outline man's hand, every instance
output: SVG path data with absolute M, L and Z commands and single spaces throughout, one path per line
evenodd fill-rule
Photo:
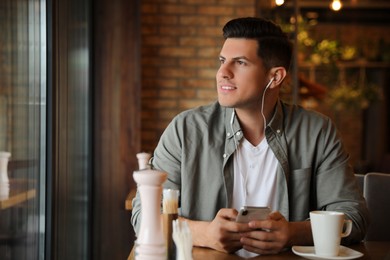
M 295 244 L 303 245 L 312 244 L 311 230 L 309 221 L 301 222 L 289 222 L 278 212 L 272 212 L 269 216 L 267 220 L 252 221 L 247 224 L 253 230 L 241 233 L 242 236 L 240 240 L 244 249 L 259 254 L 276 254 L 280 252 L 286 247 L 290 247 Z
M 245 232 L 250 231 L 248 224 L 238 223 L 234 222 L 238 213 L 236 209 L 220 209 L 215 218 L 210 222 L 199 221 L 195 221 L 187 220 L 191 230 L 193 237 L 193 242 L 194 246 L 208 247 L 222 252 L 231 253 L 236 251 L 243 247 L 240 241 L 241 237 L 240 232 Z

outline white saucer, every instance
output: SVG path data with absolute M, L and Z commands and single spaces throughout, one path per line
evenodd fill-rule
M 327 257 L 316 256 L 314 246 L 294 246 L 293 245 L 292 250 L 295 254 L 303 257 L 309 259 L 317 260 L 328 259 L 333 259 L 340 260 L 353 259 L 358 258 L 363 256 L 363 254 L 362 253 L 351 249 L 347 247 L 341 246 L 340 247 L 339 256 Z

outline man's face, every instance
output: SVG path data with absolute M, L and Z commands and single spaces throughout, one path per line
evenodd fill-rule
M 218 97 L 219 103 L 223 106 L 238 108 L 257 109 L 261 106 L 261 96 L 264 88 L 267 83 L 266 72 L 261 59 L 257 56 L 258 45 L 257 41 L 252 39 L 234 38 L 227 38 L 220 53 L 220 67 L 216 75 Z

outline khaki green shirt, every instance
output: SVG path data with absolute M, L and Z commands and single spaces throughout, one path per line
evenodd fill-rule
M 276 106 L 274 114 L 266 128 L 266 138 L 279 163 L 276 175 L 278 207 L 273 209 L 280 211 L 288 221 L 303 221 L 308 219 L 310 210 L 332 210 L 344 212 L 353 222 L 352 234 L 343 240 L 344 244 L 361 241 L 364 237 L 368 223 L 368 211 L 363 197 L 358 187 L 351 167 L 348 162 L 349 156 L 345 151 L 336 129 L 330 119 L 321 114 L 279 101 Z M 218 102 L 183 112 L 174 118 L 163 134 L 154 153 L 153 164 L 155 168 L 166 172 L 169 176 L 163 187 L 180 190 L 181 215 L 192 220 L 210 221 L 214 218 L 219 209 L 230 207 L 232 199 L 233 183 L 233 155 L 237 143 L 241 141 L 243 134 L 237 119 L 232 120 L 233 109 L 220 106 Z M 141 204 L 138 192 L 133 202 L 132 223 L 136 231 L 139 231 Z

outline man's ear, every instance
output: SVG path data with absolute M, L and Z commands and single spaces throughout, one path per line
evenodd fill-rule
M 275 87 L 280 86 L 283 81 L 285 78 L 287 74 L 287 72 L 285 68 L 283 67 L 275 67 L 270 70 L 270 74 L 274 79 L 272 85 L 270 86 L 271 88 Z

